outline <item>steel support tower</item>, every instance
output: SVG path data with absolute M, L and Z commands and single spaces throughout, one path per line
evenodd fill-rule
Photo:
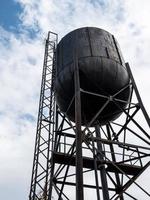
M 75 52 L 74 61 L 74 96 L 70 104 L 75 103 L 75 123 L 71 122 L 67 117 L 67 113 L 62 113 L 56 105 L 55 96 L 55 92 L 56 64 L 57 56 L 56 52 L 57 42 L 57 34 L 49 32 L 45 47 L 45 53 L 41 89 L 35 148 L 29 200 L 89 200 L 92 198 L 95 200 L 127 200 L 132 199 L 139 200 L 143 199 L 147 200 L 150 199 L 150 190 L 144 187 L 144 183 L 150 181 L 142 178 L 150 164 L 150 119 L 144 107 L 128 63 L 125 64 L 130 78 L 130 84 L 112 96 L 106 96 L 83 90 L 80 86 L 80 79 L 78 65 L 77 52 Z M 86 126 L 81 126 L 81 96 L 86 93 L 97 96 L 105 99 L 105 103 Z M 101 125 L 96 122 L 94 127 L 90 127 L 105 108 L 109 102 L 113 102 L 123 113 L 117 120 L 109 122 L 105 125 Z M 117 98 L 117 95 L 128 87 L 131 87 L 131 93 L 126 108 L 121 108 L 119 102 L 126 103 L 122 100 Z

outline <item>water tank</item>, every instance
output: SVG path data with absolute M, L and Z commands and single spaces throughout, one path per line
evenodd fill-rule
M 61 111 L 65 113 L 71 121 L 75 122 L 74 85 L 74 58 L 75 46 L 77 49 L 77 56 L 80 80 L 81 89 L 87 92 L 81 92 L 81 105 L 82 121 L 82 125 L 87 125 L 92 119 L 99 110 L 100 110 L 107 100 L 106 97 L 110 97 L 118 93 L 114 98 L 120 99 L 124 101 L 128 100 L 130 92 L 130 88 L 126 87 L 129 83 L 129 79 L 127 71 L 125 65 L 123 57 L 118 44 L 116 40 L 113 35 L 106 31 L 98 28 L 92 27 L 83 27 L 85 28 L 80 28 L 73 31 L 64 36 L 58 44 L 57 49 L 56 79 L 55 86 L 56 101 Z M 105 108 L 95 120 L 92 126 L 97 122 L 103 125 L 110 121 L 115 120 L 122 113 L 121 109 L 116 106 L 113 101 L 110 101 L 108 105 Z M 119 101 L 118 102 L 122 109 L 123 108 L 126 107 L 126 103 Z M 125 86 L 127 89 L 122 90 Z

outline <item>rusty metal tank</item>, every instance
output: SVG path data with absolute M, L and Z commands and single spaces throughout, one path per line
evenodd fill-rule
M 123 57 L 118 44 L 116 40 L 113 35 L 106 31 L 98 28 L 92 27 L 83 27 L 85 28 L 80 28 L 73 31 L 64 36 L 58 44 L 57 49 L 57 59 L 56 70 L 57 72 L 55 86 L 56 101 L 61 111 L 65 113 L 71 121 L 75 122 L 74 95 L 74 69 L 73 65 L 74 61 L 74 56 L 75 48 L 77 48 L 77 60 L 79 69 L 81 90 L 85 91 L 87 92 L 81 92 L 81 105 L 82 121 L 82 125 L 85 125 L 89 123 L 95 115 L 103 106 L 107 100 L 106 96 L 111 98 L 114 94 L 118 94 L 114 97 L 122 100 L 118 102 L 121 108 L 126 107 L 126 103 L 122 101 L 127 101 L 130 93 L 129 80 L 128 74 L 125 65 Z M 122 112 L 120 108 L 118 108 L 114 102 L 110 101 L 109 103 L 95 120 L 95 123 L 98 122 L 103 125 L 110 121 L 114 120 L 119 117 Z M 92 126 L 95 124 L 93 122 Z

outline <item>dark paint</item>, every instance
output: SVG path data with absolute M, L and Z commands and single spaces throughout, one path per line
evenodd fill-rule
M 113 35 L 104 30 L 98 28 L 92 27 L 87 27 L 83 28 L 77 29 L 67 34 L 59 43 L 57 47 L 57 73 L 55 86 L 56 96 L 56 100 L 59 107 L 62 112 L 67 112 L 66 114 L 71 121 L 75 121 L 74 100 L 68 111 L 67 110 L 70 103 L 74 95 L 74 69 L 73 64 L 74 60 L 73 54 L 75 50 L 75 47 L 77 47 L 78 59 L 78 63 L 80 78 L 80 85 L 83 90 L 90 92 L 108 96 L 108 97 L 113 95 L 129 84 L 129 79 L 128 75 L 122 55 L 118 44 L 116 40 Z M 82 125 L 87 125 L 107 100 L 106 98 L 99 97 L 87 94 L 81 92 L 81 97 Z M 95 121 L 95 124 L 98 120 L 100 124 L 105 124 L 109 121 L 115 120 L 123 112 L 117 108 L 113 101 L 110 101 L 106 108 L 102 112 Z M 127 101 L 129 97 L 130 89 L 129 87 L 116 96 L 116 98 Z M 127 105 L 124 103 L 120 103 L 121 108 Z M 76 35 L 77 39 L 75 42 L 75 36 Z

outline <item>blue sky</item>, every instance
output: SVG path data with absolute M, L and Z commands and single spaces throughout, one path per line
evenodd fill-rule
M 149 21 L 150 17 L 150 0 L 144 0 L 140 1 L 134 0 L 109 0 L 105 1 L 97 0 L 93 1 L 89 0 L 23 0 L 0 0 L 0 89 L 1 93 L 0 100 L 0 199 L 10 200 L 26 200 L 28 196 L 30 184 L 33 155 L 39 97 L 44 49 L 44 41 L 49 30 L 58 33 L 59 39 L 71 30 L 84 26 L 94 26 L 105 29 L 115 35 L 121 47 L 125 60 L 131 63 L 130 64 L 142 98 L 148 113 L 150 113 L 150 94 L 149 96 L 150 83 L 149 79 L 150 73 L 150 61 L 149 57 L 150 43 L 150 25 Z
M 11 30 L 17 31 L 18 27 L 21 22 L 19 18 L 19 15 L 22 11 L 22 9 L 19 3 L 15 2 L 12 0 L 1 0 L 0 3 L 0 25 L 6 29 L 7 30 L 13 31 Z

